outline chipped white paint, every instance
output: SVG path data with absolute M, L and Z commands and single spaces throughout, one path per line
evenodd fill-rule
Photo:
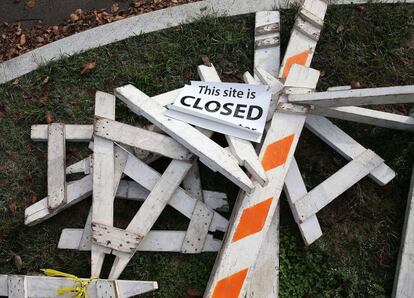
M 176 231 L 170 230 L 166 231 L 152 230 L 146 236 L 139 244 L 136 251 L 170 252 L 181 252 L 182 245 L 187 231 Z M 83 233 L 83 229 L 63 229 L 60 238 L 58 246 L 59 249 L 64 249 L 81 250 L 80 248 L 81 237 Z M 217 252 L 221 246 L 221 240 L 216 239 L 210 234 L 208 234 L 201 252 Z M 83 250 L 90 252 L 91 242 L 88 242 L 89 246 L 85 246 Z
M 292 103 L 314 105 L 320 107 L 337 107 L 350 106 L 373 105 L 387 104 L 410 103 L 414 103 L 414 85 L 407 85 L 405 86 L 399 86 L 376 88 L 356 89 L 320 92 L 309 94 L 301 94 L 289 95 L 288 101 Z
M 32 226 L 41 222 L 57 214 L 73 205 L 90 196 L 92 192 L 92 175 L 87 175 L 81 179 L 67 185 L 67 199 L 66 204 L 62 205 L 54 210 L 49 210 L 47 203 L 47 197 L 37 202 L 30 206 L 25 209 L 25 225 Z
M 149 120 L 158 126 L 178 141 L 201 159 L 199 160 L 204 163 L 215 171 L 219 171 L 234 183 L 243 189 L 249 191 L 253 188 L 253 184 L 247 176 L 238 165 L 237 160 L 230 154 L 199 131 L 187 123 L 164 116 L 166 109 L 155 102 L 150 100 L 148 96 L 143 93 L 138 89 L 131 85 L 127 85 L 116 89 L 115 91 L 118 97 L 133 111 L 137 111 Z
M 66 181 L 65 166 L 66 158 L 65 135 L 65 125 L 60 123 L 51 123 L 48 128 L 48 152 L 47 159 L 48 157 L 47 178 L 48 200 L 48 207 L 53 210 L 59 207 L 66 202 Z
M 87 142 L 91 141 L 93 133 L 93 125 L 77 125 L 65 124 L 65 137 L 66 141 L 71 142 Z M 39 124 L 41 125 L 31 125 L 31 139 L 34 141 L 43 142 L 48 140 L 48 125 Z
M 198 200 L 194 209 L 192 217 L 182 245 L 181 252 L 190 254 L 193 253 L 201 253 L 208 235 L 209 227 L 213 218 L 213 212 L 200 200 Z
M 349 106 L 345 107 L 329 108 L 318 107 L 312 108 L 310 112 L 314 114 L 321 115 L 328 117 L 372 125 L 388 128 L 400 130 L 414 131 L 414 118 L 412 117 L 406 116 L 390 113 L 364 108 L 353 106 Z
M 95 135 L 105 139 L 131 146 L 143 150 L 152 152 L 169 158 L 181 160 L 188 160 L 193 155 L 188 150 L 173 139 L 165 135 L 147 130 L 137 127 L 108 119 L 99 119 L 95 122 L 94 131 Z
M 58 289 L 75 287 L 77 284 L 73 279 L 62 277 L 32 276 L 15 275 L 0 275 L 0 296 L 4 296 L 12 298 L 33 298 L 37 297 L 42 298 L 54 298 L 58 296 L 56 292 Z M 110 294 L 104 290 L 112 288 L 117 295 L 112 298 L 123 298 L 132 297 L 146 293 L 152 292 L 158 288 L 157 282 L 147 281 L 119 280 L 108 280 L 96 279 L 91 281 L 87 288 L 87 293 L 90 298 L 109 298 Z M 60 297 L 72 297 L 74 293 L 66 293 Z M 89 279 L 81 279 L 86 281 Z
M 145 237 L 154 224 L 182 181 L 192 165 L 192 163 L 187 161 L 173 160 L 169 165 L 161 177 L 156 183 L 149 195 L 131 221 L 126 229 L 126 231 L 137 235 L 137 239 L 138 243 Z M 112 253 L 116 255 L 116 257 L 109 276 L 111 278 L 117 279 L 123 271 L 126 266 L 134 255 L 134 251 L 128 253 L 114 249 Z
M 260 66 L 266 71 L 272 75 L 272 76 L 277 77 L 280 61 L 280 48 L 279 44 L 280 38 L 280 15 L 278 11 L 261 11 L 256 13 L 255 26 L 255 44 L 256 46 L 254 52 L 254 63 L 255 67 Z M 276 39 L 277 43 L 270 47 L 257 47 L 259 41 L 266 40 L 270 39 Z
M 114 146 L 113 142 L 96 136 L 94 138 L 94 149 L 93 158 L 94 162 L 93 177 L 93 189 L 92 212 L 92 222 L 111 226 L 113 225 L 114 205 L 114 164 Z M 115 120 L 115 96 L 97 91 L 95 99 L 95 119 L 106 118 Z M 105 257 L 105 253 L 110 253 L 107 248 L 93 244 L 91 252 L 91 276 L 95 276 L 99 277 Z

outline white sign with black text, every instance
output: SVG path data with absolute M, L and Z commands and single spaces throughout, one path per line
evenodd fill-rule
M 167 116 L 201 127 L 211 130 L 256 142 L 260 142 L 266 121 L 267 112 L 270 104 L 271 94 L 267 86 L 261 85 L 254 85 L 234 83 L 220 83 L 192 81 L 190 85 L 185 86 L 173 104 L 168 106 Z

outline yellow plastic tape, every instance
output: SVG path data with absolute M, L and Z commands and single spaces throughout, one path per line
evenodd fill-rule
M 71 293 L 76 293 L 76 298 L 88 298 L 87 289 L 89 285 L 92 280 L 97 279 L 94 276 L 87 280 L 82 280 L 78 277 L 74 275 L 62 272 L 52 269 L 41 269 L 41 271 L 43 271 L 46 276 L 57 277 L 65 277 L 69 278 L 74 279 L 78 286 L 66 288 L 61 288 L 57 290 L 57 295 L 62 295 L 68 292 Z

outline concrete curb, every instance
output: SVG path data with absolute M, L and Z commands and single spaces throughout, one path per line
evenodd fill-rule
M 187 24 L 202 16 L 231 16 L 252 13 L 259 11 L 270 10 L 277 8 L 287 8 L 298 0 L 207 0 L 164 9 L 129 18 L 90 29 L 59 40 L 36 49 L 0 64 L 0 85 L 37 69 L 40 65 L 45 64 L 53 60 L 57 60 L 64 56 L 68 56 L 125 39 L 137 35 L 161 30 L 183 24 Z M 369 0 L 336 0 L 329 3 L 334 4 L 360 4 L 365 3 Z M 374 3 L 414 3 L 414 0 L 387 0 L 377 1 L 373 0 Z

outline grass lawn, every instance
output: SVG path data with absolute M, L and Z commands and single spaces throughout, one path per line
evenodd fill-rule
M 242 73 L 252 69 L 254 15 L 233 18 L 204 19 L 192 24 L 160 32 L 136 37 L 49 64 L 11 83 L 0 85 L 0 274 L 19 274 L 13 257 L 18 254 L 23 262 L 20 274 L 38 273 L 40 268 L 53 268 L 86 277 L 90 274 L 90 253 L 58 250 L 57 243 L 62 227 L 83 227 L 91 201 L 87 199 L 43 223 L 33 227 L 24 226 L 24 209 L 35 201 L 46 196 L 46 145 L 30 141 L 30 125 L 46 123 L 45 115 L 50 112 L 55 122 L 87 124 L 93 122 L 94 94 L 96 90 L 112 92 L 113 88 L 130 83 L 152 96 L 181 86 L 191 80 L 198 80 L 196 66 L 201 62 L 200 55 L 208 55 L 219 71 L 223 81 L 241 81 Z M 391 292 L 400 239 L 414 150 L 414 134 L 339 121 L 338 125 L 362 144 L 378 153 L 398 175 L 388 186 L 380 187 L 367 178 L 353 187 L 318 214 L 324 236 L 309 248 L 305 248 L 284 196 L 281 201 L 280 297 L 389 297 Z M 326 21 L 312 66 L 324 72 L 324 76 L 320 79 L 318 89 L 323 90 L 330 86 L 349 85 L 351 81 L 357 81 L 366 87 L 414 84 L 414 5 L 372 5 L 357 7 L 329 7 Z M 204 289 L 214 262 L 215 254 L 189 255 L 157 253 L 138 253 L 122 275 L 124 279 L 157 280 L 160 288 L 154 295 L 158 297 L 183 297 L 188 288 Z M 311 189 L 345 164 L 345 160 L 305 129 L 296 154 L 307 186 Z M 205 189 L 226 191 L 233 204 L 238 189 L 219 175 L 202 166 L 203 185 Z M 158 229 L 186 229 L 187 221 L 169 208 L 155 224 Z M 116 225 L 124 228 L 139 206 L 133 202 L 116 202 Z M 296 10 L 283 10 L 282 15 L 282 53 L 286 47 Z M 67 164 L 72 163 L 89 154 L 85 144 L 67 144 Z M 117 103 L 117 119 L 132 124 L 145 122 Z M 406 114 L 414 112 L 412 105 L 382 106 L 382 110 Z M 80 74 L 84 64 L 95 61 L 97 68 L 87 75 Z M 162 169 L 167 162 L 160 161 L 154 167 Z

